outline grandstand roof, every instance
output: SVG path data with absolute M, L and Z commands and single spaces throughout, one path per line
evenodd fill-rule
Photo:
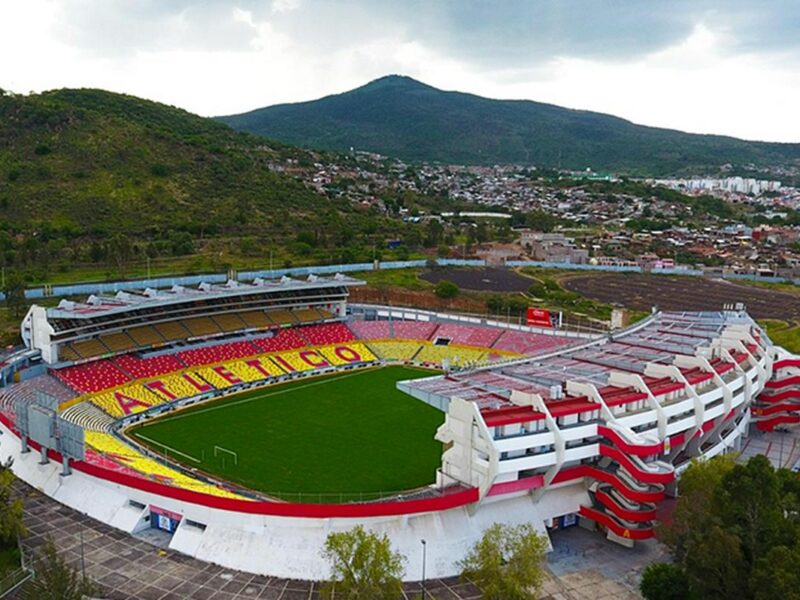
M 320 277 L 312 275 L 303 280 L 285 276 L 277 280 L 256 279 L 251 284 L 230 280 L 224 285 L 202 283 L 196 288 L 188 288 L 176 285 L 169 289 L 159 289 L 147 288 L 140 292 L 120 291 L 113 295 L 92 295 L 84 302 L 62 300 L 57 307 L 47 309 L 47 317 L 53 319 L 89 319 L 126 312 L 132 309 L 153 308 L 197 300 L 206 300 L 229 297 L 237 297 L 275 292 L 307 291 L 317 289 L 326 289 L 365 285 L 365 281 L 338 274 L 332 277 Z
M 489 424 L 496 425 L 539 418 L 534 408 L 516 406 L 511 399 L 513 391 L 540 395 L 553 416 L 598 409 L 587 398 L 566 395 L 566 383 L 570 381 L 594 385 L 609 407 L 639 400 L 647 396 L 636 390 L 617 387 L 610 382 L 613 371 L 640 374 L 655 396 L 683 387 L 682 383 L 645 375 L 647 364 L 673 365 L 678 355 L 695 356 L 698 349 L 711 343 L 729 325 L 754 323 L 746 313 L 722 312 L 698 312 L 694 313 L 658 313 L 640 328 L 636 326 L 608 338 L 591 341 L 579 347 L 541 357 L 526 358 L 490 367 L 409 381 L 406 387 L 412 393 L 417 390 L 442 399 L 456 397 L 477 403 Z M 682 373 L 691 384 L 711 378 L 711 374 L 688 368 L 681 368 Z M 713 368 L 720 374 L 733 367 L 709 356 Z

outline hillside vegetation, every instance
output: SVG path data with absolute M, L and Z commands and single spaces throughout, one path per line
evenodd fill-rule
M 0 266 L 24 274 L 28 281 L 54 281 L 54 273 L 75 272 L 77 278 L 94 278 L 93 271 L 105 269 L 108 277 L 131 276 L 133 263 L 142 275 L 146 259 L 164 271 L 179 272 L 225 268 L 231 256 L 246 258 L 235 265 L 267 264 L 267 257 L 273 251 L 277 267 L 303 256 L 313 262 L 354 259 L 340 252 L 376 243 L 371 237 L 394 235 L 398 224 L 362 210 L 344 198 L 321 195 L 285 169 L 286 165 L 312 165 L 317 155 L 252 136 L 170 106 L 100 90 L 57 90 L 28 96 L 0 93 Z
M 308 102 L 278 105 L 218 119 L 236 128 L 305 147 L 348 151 L 351 147 L 414 161 L 436 161 L 453 164 L 533 164 L 538 166 L 620 171 L 638 174 L 663 174 L 689 170 L 711 173 L 724 163 L 762 165 L 795 164 L 800 158 L 800 144 L 755 143 L 723 136 L 699 135 L 638 125 L 617 117 L 588 111 L 571 110 L 552 105 L 529 101 L 494 100 L 470 94 L 440 90 L 407 77 L 388 76 L 351 91 Z

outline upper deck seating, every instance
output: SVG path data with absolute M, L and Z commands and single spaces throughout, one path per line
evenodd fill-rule
M 136 379 L 148 377 L 152 377 L 165 374 L 181 369 L 184 365 L 175 355 L 169 354 L 165 354 L 157 357 L 142 358 L 132 355 L 124 355 L 115 357 L 113 360 L 121 369 Z
M 299 323 L 312 322 L 320 320 L 320 315 L 318 311 L 312 308 L 305 309 L 300 309 L 292 311 L 295 318 Z
M 253 343 L 265 353 L 276 352 L 303 347 L 308 344 L 303 338 L 299 336 L 295 329 L 282 329 L 278 331 L 272 336 L 252 339 Z
M 214 345 L 182 351 L 177 354 L 181 361 L 190 366 L 203 365 L 222 362 L 259 354 L 260 350 L 247 340 Z
M 209 317 L 194 317 L 181 320 L 182 325 L 186 328 L 193 337 L 197 337 L 219 333 L 222 331 L 216 323 Z
M 266 313 L 269 318 L 274 324 L 281 325 L 295 325 L 297 322 L 292 311 L 284 309 L 274 309 L 276 310 L 271 310 Z
M 129 378 L 110 361 L 106 360 L 102 360 L 64 368 L 52 371 L 54 375 L 78 392 L 87 393 L 95 392 L 118 386 L 128 382 Z
M 505 330 L 493 345 L 493 348 L 522 354 L 535 354 L 557 349 L 573 342 L 573 340 L 554 336 L 510 330 Z
M 88 339 L 70 343 L 73 349 L 73 350 L 83 358 L 89 358 L 101 356 L 108 353 L 109 349 L 98 339 Z
M 349 327 L 356 337 L 363 340 L 388 339 L 392 337 L 392 333 L 389 321 L 354 321 L 349 323 Z
M 237 331 L 248 327 L 242 319 L 236 313 L 227 313 L 229 314 L 214 315 L 213 319 L 218 327 L 225 332 Z
M 58 351 L 58 356 L 60 360 L 65 361 L 71 361 L 80 360 L 81 356 L 75 351 L 70 343 L 60 345 Z
M 242 312 L 238 315 L 248 328 L 256 328 L 261 329 L 270 327 L 274 325 L 273 321 L 262 311 L 258 310 Z
M 449 338 L 453 343 L 486 348 L 491 346 L 497 339 L 502 331 L 498 329 L 478 326 L 452 323 L 441 323 L 434 337 Z
M 394 337 L 400 339 L 430 340 L 440 325 L 436 323 L 421 321 L 394 321 L 392 325 L 394 332 Z
M 343 323 L 331 323 L 329 324 L 321 324 L 304 327 L 299 330 L 300 335 L 307 340 L 309 345 L 314 346 L 319 346 L 352 341 L 356 339 L 351 331 Z
M 126 331 L 129 335 L 139 347 L 145 347 L 164 343 L 165 339 L 160 335 L 156 329 L 149 325 L 132 327 Z
M 113 333 L 100 336 L 101 341 L 113 352 L 122 352 L 136 348 L 137 344 L 125 331 Z
M 190 336 L 189 331 L 178 321 L 169 321 L 154 325 L 154 327 L 165 340 L 172 341 L 182 340 Z

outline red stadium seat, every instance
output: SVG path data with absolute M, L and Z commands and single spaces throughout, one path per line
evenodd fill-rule
M 261 352 L 255 345 L 248 341 L 238 341 L 191 349 L 180 352 L 176 355 L 188 366 L 196 366 L 228 361 L 255 355 Z
M 301 336 L 307 341 L 309 346 L 319 346 L 352 341 L 356 339 L 352 332 L 343 323 L 333 323 L 329 324 L 325 324 L 306 326 L 298 330 Z
M 109 360 L 102 360 L 78 365 L 52 371 L 54 375 L 78 392 L 85 393 L 96 392 L 121 385 L 130 381 L 130 378 L 121 371 Z
M 147 358 L 142 358 L 132 355 L 124 355 L 116 357 L 112 360 L 122 369 L 136 379 L 157 376 L 169 373 L 185 367 L 173 354 L 166 354 L 157 357 Z

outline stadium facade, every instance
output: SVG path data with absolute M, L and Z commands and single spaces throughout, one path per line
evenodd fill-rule
M 796 420 L 800 363 L 775 346 L 744 310 L 697 313 L 655 313 L 632 327 L 601 336 L 535 328 L 449 314 L 379 306 L 347 306 L 347 290 L 358 280 L 339 276 L 180 288 L 91 297 L 84 303 L 63 301 L 57 308 L 32 307 L 21 326 L 26 347 L 6 357 L 2 365 L 0 458 L 12 457 L 17 476 L 64 504 L 129 533 L 160 528 L 170 549 L 235 569 L 283 577 L 321 579 L 329 575 L 320 551 L 328 534 L 360 524 L 390 536 L 393 546 L 408 557 L 406 578 L 418 580 L 422 572 L 420 541 L 426 539 L 428 576 L 454 575 L 457 562 L 491 523 L 532 523 L 544 533 L 575 524 L 597 529 L 614 542 L 629 545 L 652 536 L 660 504 L 676 492 L 676 479 L 692 459 L 738 450 L 753 421 L 762 429 Z M 124 435 L 125 427 L 185 406 L 284 381 L 392 363 L 420 364 L 441 369 L 443 374 L 398 383 L 400 390 L 446 413 L 436 436 L 445 448 L 434 485 L 374 501 L 331 504 L 283 502 L 214 478 L 153 454 Z

